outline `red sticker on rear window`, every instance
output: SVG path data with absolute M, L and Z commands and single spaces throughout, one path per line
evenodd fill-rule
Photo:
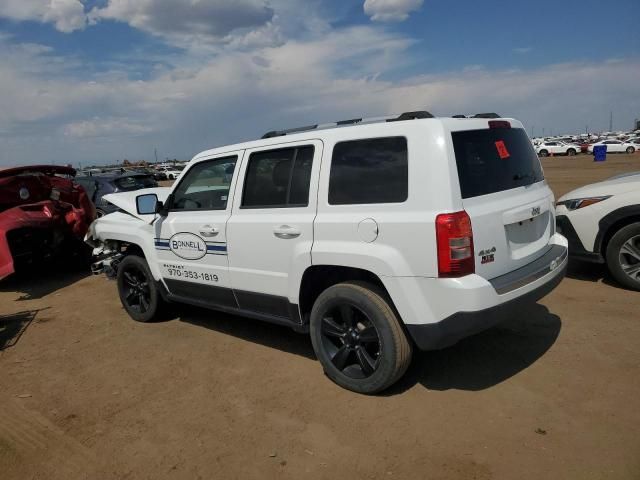
M 505 145 L 504 141 L 500 140 L 495 142 L 495 145 L 499 155 L 501 159 L 505 159 L 510 157 L 510 155 Z

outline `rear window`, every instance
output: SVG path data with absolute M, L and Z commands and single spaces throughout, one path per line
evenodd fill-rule
M 452 136 L 457 166 L 462 198 L 469 198 L 529 185 L 543 180 L 543 175 L 539 160 L 524 129 L 500 128 L 493 128 L 484 130 L 476 130 L 452 132 Z

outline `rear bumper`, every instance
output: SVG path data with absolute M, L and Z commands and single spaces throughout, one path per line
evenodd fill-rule
M 565 276 L 567 266 L 566 259 L 564 265 L 559 268 L 555 275 L 550 281 L 523 295 L 505 303 L 474 312 L 458 312 L 437 323 L 418 325 L 407 325 L 408 330 L 416 345 L 422 350 L 436 350 L 450 346 L 467 337 L 476 334 L 501 323 L 509 319 L 523 314 L 526 309 L 555 289 Z
M 435 321 L 420 323 L 405 322 L 408 331 L 418 348 L 422 350 L 435 350 L 447 347 L 466 337 L 473 335 L 513 317 L 525 314 L 530 306 L 553 290 L 565 276 L 568 263 L 566 239 L 562 243 L 553 245 L 545 255 L 525 267 L 488 281 L 474 275 L 457 279 L 457 283 L 447 283 L 434 279 L 436 283 L 430 282 L 422 287 L 425 300 L 425 310 L 435 316 Z

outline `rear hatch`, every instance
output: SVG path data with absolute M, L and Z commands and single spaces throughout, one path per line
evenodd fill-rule
M 544 255 L 550 249 L 549 240 L 554 230 L 553 196 L 544 179 L 540 162 L 526 133 L 523 128 L 512 128 L 509 122 L 501 120 L 487 122 L 495 128 L 452 131 L 452 137 L 464 209 L 471 218 L 473 234 L 476 273 L 487 279 L 491 279 L 517 269 Z

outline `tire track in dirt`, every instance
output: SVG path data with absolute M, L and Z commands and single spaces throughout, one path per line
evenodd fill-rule
M 36 411 L 30 410 L 14 401 L 4 402 L 0 417 L 0 444 L 15 461 L 20 464 L 20 470 L 24 471 L 24 466 L 35 472 L 47 472 L 46 478 L 50 479 L 91 478 L 97 478 L 96 474 L 101 471 L 100 463 L 96 455 L 77 441 L 67 435 L 58 427 Z M 2 452 L 0 449 L 0 464 L 4 464 Z M 10 463 L 7 468 L 11 470 Z

